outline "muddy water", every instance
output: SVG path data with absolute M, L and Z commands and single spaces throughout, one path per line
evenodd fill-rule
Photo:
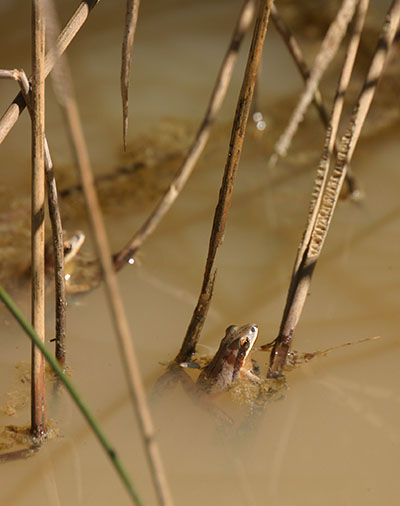
M 295 349 L 308 352 L 379 334 L 381 340 L 342 349 L 313 361 L 288 375 L 288 388 L 263 410 L 249 417 L 247 408 L 231 404 L 231 399 L 221 399 L 222 407 L 235 411 L 235 427 L 222 430 L 215 418 L 179 388 L 149 398 L 175 505 L 359 505 L 394 504 L 399 489 L 395 474 L 400 442 L 399 346 L 397 337 L 399 272 L 397 266 L 400 251 L 397 159 L 400 155 L 397 126 L 360 143 L 352 163 L 365 197 L 360 203 L 343 202 L 339 205 L 296 336 Z M 212 307 L 202 336 L 201 351 L 213 351 L 228 324 L 258 323 L 261 343 L 273 339 L 279 326 L 292 264 L 305 218 L 314 165 L 321 145 L 321 130 L 312 112 L 289 157 L 272 172 L 266 171 L 266 158 L 289 109 L 282 106 L 288 95 L 300 90 L 300 81 L 273 31 L 267 40 L 261 101 L 271 124 L 261 136 L 252 130 L 246 143 L 225 238 L 218 259 L 218 275 Z M 155 380 L 164 370 L 160 363 L 173 357 L 185 332 L 199 290 L 214 208 L 229 138 L 229 124 L 244 62 L 243 57 L 213 139 L 190 183 L 160 227 L 139 254 L 135 265 L 121 272 L 119 279 L 147 391 L 151 393 Z M 131 144 L 147 131 L 144 149 L 178 153 L 186 145 L 204 108 L 240 2 L 171 2 L 142 5 L 135 52 L 130 125 Z M 2 465 L 0 476 L 0 503 L 10 505 L 129 505 L 128 497 L 88 427 L 67 396 L 49 387 L 49 415 L 58 434 L 34 458 Z M 68 358 L 72 377 L 128 467 L 144 504 L 156 504 L 134 414 L 130 404 L 102 288 L 69 301 Z M 77 77 L 77 91 L 95 172 L 102 175 L 121 164 L 120 113 L 118 75 L 123 2 L 102 3 L 92 12 L 88 25 L 71 48 L 70 60 Z M 1 426 L 28 424 L 26 365 L 29 355 L 29 343 L 3 309 L 1 313 L 1 405 L 9 408 L 0 415 Z M 29 123 L 25 114 L 2 146 L 2 211 L 25 201 L 29 186 Z M 161 189 L 153 173 L 142 180 L 143 195 L 128 199 L 122 192 L 117 203 L 106 202 L 106 221 L 113 249 L 118 249 L 144 217 Z M 3 2 L 0 22 L 18 28 L 13 46 L 1 59 L 5 67 L 28 67 L 28 15 Z M 74 176 L 60 118 L 49 85 L 48 136 L 61 175 L 68 183 Z M 88 229 L 81 210 L 65 204 L 68 227 Z M 1 104 L 4 109 L 14 92 L 13 85 L 2 82 Z M 15 293 L 28 315 L 27 293 Z M 48 336 L 53 330 L 50 294 L 48 304 Z M 73 6 L 64 1 L 62 17 L 66 19 Z M 254 354 L 265 373 L 266 355 Z M 166 177 L 173 171 L 176 159 L 172 158 Z M 7 223 L 2 223 L 2 234 L 8 233 Z M 90 241 L 83 253 L 91 254 Z

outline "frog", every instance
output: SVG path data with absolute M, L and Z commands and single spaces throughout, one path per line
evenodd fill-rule
M 199 392 L 210 394 L 216 394 L 226 390 L 239 378 L 247 378 L 254 382 L 260 383 L 260 378 L 253 373 L 249 364 L 249 356 L 258 335 L 258 326 L 253 323 L 249 323 L 242 326 L 231 325 L 226 328 L 225 334 L 215 355 L 209 364 L 201 372 L 196 383 Z

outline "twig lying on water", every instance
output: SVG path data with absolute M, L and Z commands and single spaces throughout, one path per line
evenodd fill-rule
M 120 252 L 114 256 L 114 267 L 116 271 L 120 270 L 138 250 L 155 229 L 173 204 L 189 178 L 208 140 L 211 128 L 220 110 L 230 83 L 232 74 L 237 58 L 238 51 L 241 43 L 253 18 L 255 7 L 255 0 L 245 0 L 238 19 L 230 44 L 222 62 L 216 82 L 204 117 L 195 138 L 188 151 L 177 174 L 166 192 L 153 211 L 140 228 Z
M 123 119 L 123 141 L 124 151 L 126 151 L 127 145 L 128 117 L 128 108 L 129 90 L 130 72 L 132 53 L 135 33 L 136 29 L 140 0 L 127 0 L 125 23 L 125 28 L 122 49 L 121 76 L 121 90 Z
M 329 180 L 327 180 L 325 159 L 330 157 L 329 149 L 332 145 L 330 131 L 332 127 L 328 128 L 325 147 L 320 166 L 318 170 L 311 201 L 307 226 L 296 260 L 279 334 L 275 341 L 271 355 L 268 376 L 273 377 L 281 375 L 298 322 L 302 311 L 314 268 L 322 249 L 336 205 L 346 172 L 347 167 L 351 160 L 380 78 L 383 72 L 387 56 L 393 42 L 400 19 L 400 0 L 394 0 L 390 9 L 383 28 L 364 83 L 345 134 L 342 139 L 335 167 Z M 366 6 L 364 1 L 360 6 L 360 10 Z
M 298 126 L 303 119 L 306 110 L 315 95 L 319 82 L 328 66 L 337 52 L 339 45 L 345 34 L 347 27 L 353 16 L 357 0 L 343 0 L 342 5 L 337 14 L 335 19 L 331 24 L 321 45 L 320 51 L 317 55 L 305 88 L 292 115 L 287 127 L 275 145 L 274 152 L 269 161 L 270 167 L 275 166 L 279 158 L 285 156 L 290 145 L 292 139 L 297 130 Z
M 375 336 L 373 337 L 362 338 L 356 341 L 351 341 L 340 344 L 326 348 L 322 350 L 317 350 L 314 352 L 310 352 L 300 353 L 296 351 L 290 352 L 288 358 L 288 363 L 289 367 L 297 366 L 303 363 L 308 362 L 317 357 L 323 356 L 329 353 L 346 347 L 364 343 L 374 341 L 381 338 L 381 336 Z
M 50 50 L 46 56 L 45 63 L 45 76 L 46 78 L 56 63 L 57 55 L 63 54 L 73 39 L 85 22 L 90 12 L 100 0 L 86 0 L 81 2 L 61 33 L 58 39 L 57 50 Z M 0 144 L 1 144 L 18 119 L 25 106 L 25 102 L 21 93 L 19 93 L 8 108 L 0 120 Z
M 66 124 L 79 171 L 96 248 L 103 272 L 107 298 L 124 368 L 130 394 L 138 419 L 142 437 L 155 489 L 160 504 L 164 506 L 172 506 L 172 501 L 154 430 L 150 412 L 147 403 L 146 396 L 140 373 L 138 362 L 126 315 L 112 263 L 111 254 L 102 214 L 94 185 L 94 179 L 76 101 L 74 95 L 71 77 L 67 64 L 64 58 L 59 63 L 51 76 L 56 80 L 55 87 L 58 91 L 57 96 L 65 116 Z M 48 13 L 56 13 L 51 0 L 46 0 L 50 7 Z M 55 16 L 51 23 L 57 24 Z
M 194 352 L 204 323 L 211 297 L 215 278 L 215 270 L 213 273 L 213 266 L 218 248 L 221 245 L 231 201 L 236 172 L 239 164 L 249 114 L 260 60 L 267 29 L 272 0 L 261 0 L 254 28 L 253 36 L 246 67 L 235 113 L 227 159 L 220 191 L 218 203 L 215 212 L 204 276 L 199 298 L 181 348 L 175 360 L 178 363 L 187 361 Z

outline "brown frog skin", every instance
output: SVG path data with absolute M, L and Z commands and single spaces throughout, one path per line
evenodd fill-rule
M 256 324 L 252 323 L 240 327 L 232 325 L 227 328 L 225 335 L 220 344 L 219 348 L 211 362 L 202 371 L 197 381 L 197 385 L 200 391 L 212 394 L 221 392 L 227 389 L 234 381 L 240 377 L 248 377 L 256 381 L 260 380 L 246 367 L 246 361 L 255 342 L 258 332 L 258 328 Z

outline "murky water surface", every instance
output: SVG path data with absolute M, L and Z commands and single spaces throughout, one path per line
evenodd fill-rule
M 153 383 L 165 371 L 161 363 L 173 358 L 184 336 L 200 287 L 211 224 L 229 140 L 230 126 L 249 40 L 245 43 L 232 87 L 209 146 L 187 187 L 165 220 L 139 254 L 135 265 L 124 269 L 118 276 L 169 480 L 176 505 L 226 505 L 317 506 L 394 504 L 399 493 L 397 471 L 400 437 L 400 384 L 398 331 L 400 228 L 398 125 L 374 134 L 372 119 L 368 138 L 360 142 L 352 164 L 365 198 L 357 204 L 345 200 L 339 204 L 295 339 L 295 349 L 308 352 L 379 334 L 380 340 L 341 349 L 304 365 L 288 375 L 288 388 L 255 414 L 225 396 L 218 407 L 234 412 L 235 426 L 223 430 L 213 414 L 199 406 L 180 386 L 152 396 Z M 91 157 L 97 176 L 139 160 L 142 168 L 134 175 L 99 188 L 112 248 L 117 251 L 140 224 L 175 171 L 205 108 L 240 2 L 142 2 L 135 49 L 130 106 L 130 159 L 122 158 L 119 92 L 119 65 L 123 2 L 101 2 L 69 51 Z M 257 134 L 252 127 L 245 145 L 225 238 L 218 257 L 218 274 L 213 303 L 202 335 L 200 352 L 214 351 L 228 324 L 258 323 L 260 344 L 275 338 L 279 325 L 294 257 L 305 219 L 315 166 L 321 147 L 323 131 L 311 111 L 288 157 L 272 171 L 266 169 L 266 159 L 290 112 L 291 96 L 301 90 L 301 83 L 275 31 L 267 38 L 259 100 L 269 124 L 265 132 Z M 56 435 L 35 457 L 2 465 L 0 476 L 0 503 L 10 505 L 129 505 L 127 494 L 81 415 L 64 392 L 58 392 L 49 384 L 49 413 Z M 103 289 L 69 300 L 68 361 L 73 379 L 129 469 L 144 504 L 156 504 L 138 428 L 129 399 Z M 26 112 L 1 147 L 1 235 L 17 238 L 2 255 L 2 278 L 13 284 L 19 266 L 29 262 L 25 209 L 29 202 L 29 123 Z M 28 424 L 29 342 L 3 308 L 1 312 L 1 426 Z M 10 2 L 1 5 L 2 40 L 14 40 L 1 50 L 1 67 L 29 67 L 29 15 Z M 48 83 L 47 131 L 62 188 L 74 183 L 76 178 L 61 120 Z M 77 195 L 63 199 L 66 228 L 89 230 Z M 17 88 L 2 80 L 0 98 L 3 111 Z M 27 315 L 29 293 L 14 286 L 14 292 Z M 53 335 L 52 296 L 48 297 L 48 336 Z M 75 2 L 63 2 L 62 18 L 66 21 Z M 391 67 L 391 87 L 398 90 L 398 73 Z M 266 354 L 254 354 L 265 374 Z M 81 254 L 93 255 L 90 239 Z M 385 110 L 375 110 L 371 114 L 384 119 Z M 398 112 L 398 97 L 389 109 Z M 11 208 L 15 222 L 6 218 Z M 331 77 L 325 84 L 331 90 L 333 82 Z

